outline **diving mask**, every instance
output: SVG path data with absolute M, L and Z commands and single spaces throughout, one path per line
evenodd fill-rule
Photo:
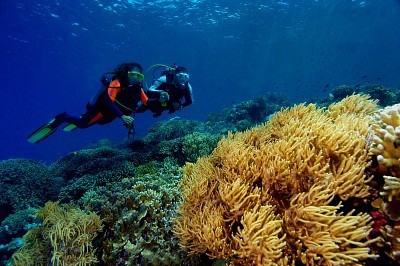
M 178 73 L 177 72 L 176 76 L 179 83 L 185 83 L 189 81 L 189 74 L 182 72 Z
M 143 81 L 144 79 L 144 75 L 136 71 L 129 71 L 128 74 L 128 78 L 139 81 Z

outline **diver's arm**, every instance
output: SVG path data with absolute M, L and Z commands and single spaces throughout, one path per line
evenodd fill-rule
M 141 89 L 141 101 L 142 105 L 150 105 L 150 106 L 154 104 L 159 102 L 159 99 L 157 98 L 152 98 L 147 96 L 143 89 Z
M 164 83 L 166 83 L 166 76 L 164 76 L 166 75 L 162 76 L 156 80 L 148 90 L 151 93 L 156 93 L 161 94 L 163 91 L 159 89 L 158 88 Z
M 157 80 L 154 83 L 148 90 L 148 94 L 150 98 L 156 98 L 158 102 L 160 102 L 162 103 L 169 100 L 169 96 L 168 93 L 158 88 L 164 83 L 166 83 L 166 75 L 162 76 Z
M 180 106 L 185 107 L 191 105 L 194 101 L 193 97 L 192 88 L 190 84 L 188 84 L 188 88 L 185 91 L 183 97 L 184 95 L 185 102 Z

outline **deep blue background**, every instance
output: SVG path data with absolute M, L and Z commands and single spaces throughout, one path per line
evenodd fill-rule
M 282 92 L 294 102 L 306 101 L 311 98 L 326 96 L 331 88 L 342 84 L 379 83 L 389 87 L 399 87 L 400 83 L 400 0 L 342 0 L 230 1 L 77 1 L 1 0 L 0 5 L 1 100 L 0 109 L 0 160 L 11 158 L 29 158 L 49 163 L 69 153 L 105 138 L 120 140 L 126 138 L 127 131 L 118 120 L 109 125 L 93 127 L 68 133 L 60 131 L 41 143 L 34 145 L 26 142 L 26 136 L 40 125 L 50 120 L 55 114 L 65 111 L 77 115 L 81 114 L 87 101 L 98 88 L 100 75 L 125 61 L 138 61 L 146 68 L 157 63 L 171 64 L 176 63 L 185 65 L 189 70 L 196 103 L 177 115 L 184 118 L 203 120 L 211 112 L 269 91 Z M 174 117 L 165 113 L 158 119 L 153 119 L 150 114 L 138 114 L 136 120 L 137 137 L 143 136 L 151 125 L 161 120 Z

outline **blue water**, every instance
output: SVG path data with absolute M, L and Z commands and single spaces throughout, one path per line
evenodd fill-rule
M 94 1 L 1 0 L 0 5 L 1 100 L 0 109 L 0 160 L 11 158 L 29 158 L 49 163 L 69 153 L 106 138 L 118 141 L 125 139 L 127 132 L 118 119 L 109 125 L 93 127 L 68 133 L 61 130 L 39 144 L 31 144 L 25 141 L 28 134 L 60 112 L 64 111 L 80 116 L 86 103 L 98 88 L 100 75 L 126 61 L 137 61 L 147 68 L 156 63 L 185 65 L 189 70 L 195 101 L 194 105 L 177 114 L 183 118 L 204 120 L 209 113 L 269 91 L 284 93 L 294 103 L 317 97 L 325 97 L 334 86 L 346 84 L 378 83 L 388 87 L 400 87 L 400 0 L 331 0 L 241 1 L 237 0 L 213 1 L 202 0 L 168 1 Z M 136 135 L 141 138 L 155 122 L 174 117 L 165 113 L 156 120 L 146 113 L 136 115 Z M 151 73 L 146 77 L 151 83 Z

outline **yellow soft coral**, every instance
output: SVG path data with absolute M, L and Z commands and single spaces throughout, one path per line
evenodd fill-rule
M 102 230 L 102 224 L 99 216 L 94 213 L 86 213 L 78 209 L 72 205 L 65 205 L 61 206 L 58 202 L 47 202 L 44 208 L 38 210 L 37 217 L 43 221 L 41 227 L 29 230 L 24 239 L 24 243 L 20 251 L 16 252 L 13 256 L 13 265 L 92 265 L 97 262 L 94 249 L 92 243 L 98 232 Z
M 325 110 L 303 104 L 278 112 L 265 124 L 242 133 L 230 134 L 218 143 L 217 147 L 210 156 L 199 159 L 196 164 L 187 164 L 185 168 L 185 176 L 181 184 L 183 201 L 178 210 L 179 215 L 175 221 L 174 233 L 180 239 L 181 247 L 191 254 L 204 253 L 213 258 L 223 258 L 228 260 L 231 265 L 293 265 L 297 262 L 302 262 L 308 265 L 362 265 L 361 261 L 375 256 L 370 253 L 366 237 L 370 228 L 369 218 L 366 214 L 353 212 L 343 213 L 341 203 L 332 204 L 333 197 L 346 201 L 351 198 L 366 198 L 369 194 L 369 188 L 367 184 L 370 178 L 364 171 L 369 166 L 368 143 L 369 125 L 371 121 L 370 114 L 376 110 L 376 102 L 370 100 L 367 96 L 353 95 Z

